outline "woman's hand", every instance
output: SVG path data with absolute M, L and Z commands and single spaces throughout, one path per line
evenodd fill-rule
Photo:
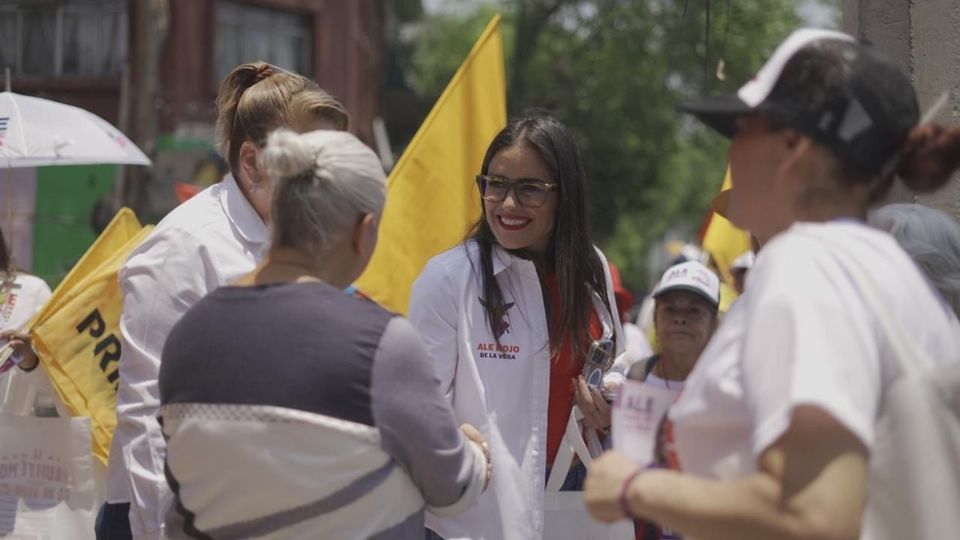
M 611 406 L 605 399 L 600 391 L 587 385 L 583 375 L 573 379 L 575 397 L 575 401 L 578 407 L 584 415 L 583 424 L 588 427 L 600 430 L 608 428 L 611 424 Z
M 623 490 L 627 487 L 623 484 L 632 478 L 635 479 L 638 465 L 617 451 L 608 451 L 591 463 L 584 485 L 584 498 L 588 510 L 595 519 L 605 522 L 611 522 L 626 518 L 620 497 Z
M 16 354 L 20 355 L 21 360 L 18 364 L 19 368 L 24 371 L 31 371 L 36 368 L 38 362 L 38 358 L 31 346 L 31 336 L 27 333 L 21 333 L 14 330 L 5 330 L 0 333 L 0 341 L 7 341 L 10 346 L 12 346 Z
M 475 427 L 467 423 L 460 425 L 460 429 L 468 439 L 479 446 L 486 459 L 486 477 L 483 489 L 485 491 L 489 485 L 492 475 L 492 461 L 489 446 L 483 436 Z

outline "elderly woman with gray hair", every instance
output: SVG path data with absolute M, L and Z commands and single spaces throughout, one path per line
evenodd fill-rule
M 868 224 L 889 232 L 909 255 L 956 314 L 960 318 L 960 224 L 944 213 L 918 204 L 898 203 L 878 208 L 868 214 Z
M 162 427 L 167 440 L 166 475 L 175 496 L 175 506 L 167 515 L 167 532 L 177 537 L 352 538 L 423 539 L 423 508 L 444 516 L 465 510 L 486 486 L 490 472 L 485 440 L 468 424 L 458 429 L 421 341 L 408 321 L 374 304 L 342 293 L 366 267 L 377 241 L 377 229 L 385 198 L 385 178 L 378 158 L 355 137 L 345 132 L 317 131 L 302 135 L 280 130 L 270 136 L 260 159 L 275 185 L 272 204 L 272 247 L 262 263 L 251 273 L 203 298 L 176 324 L 164 348 L 160 378 Z

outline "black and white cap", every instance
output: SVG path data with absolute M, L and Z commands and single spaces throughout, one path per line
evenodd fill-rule
M 919 110 L 910 77 L 871 46 L 843 33 L 818 29 L 802 29 L 794 32 L 780 45 L 752 80 L 743 85 L 736 94 L 708 98 L 679 105 L 679 110 L 692 114 L 725 137 L 733 138 L 736 133 L 736 118 L 745 114 L 760 113 L 777 123 L 799 130 L 834 151 L 837 155 L 867 173 L 878 174 L 891 162 L 910 130 L 919 120 Z M 831 51 L 825 44 L 835 44 Z

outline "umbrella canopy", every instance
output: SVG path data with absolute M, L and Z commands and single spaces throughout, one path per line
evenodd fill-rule
M 151 165 L 150 159 L 120 131 L 96 115 L 80 108 L 49 100 L 0 91 L 0 168 L 92 164 L 120 164 Z

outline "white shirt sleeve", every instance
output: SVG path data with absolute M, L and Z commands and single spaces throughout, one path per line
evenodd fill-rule
M 119 279 L 124 296 L 120 327 L 122 346 L 120 365 L 120 384 L 117 396 L 117 428 L 114 436 L 122 439 L 112 449 L 122 449 L 122 457 L 128 477 L 128 496 L 131 503 L 130 522 L 134 538 L 163 538 L 164 516 L 173 499 L 164 476 L 165 443 L 157 418 L 159 407 L 158 377 L 162 349 L 172 327 L 185 312 L 217 284 L 205 262 L 204 253 L 193 237 L 183 231 L 174 229 L 152 235 L 128 261 L 120 272 Z
M 458 359 L 458 333 L 457 329 L 458 311 L 453 280 L 446 268 L 435 260 L 429 262 L 413 285 L 409 307 L 409 320 L 420 334 L 423 342 L 435 363 L 436 370 L 444 396 L 452 403 L 454 383 Z
M 839 264 L 809 239 L 791 238 L 789 242 L 773 243 L 768 246 L 751 273 L 748 287 L 750 304 L 747 316 L 742 363 L 745 397 L 752 415 L 753 436 L 752 448 L 756 458 L 788 430 L 794 408 L 806 405 L 821 408 L 856 436 L 869 448 L 873 439 L 873 420 L 878 406 L 881 386 L 879 351 L 873 317 L 857 294 L 857 286 Z
M 51 290 L 45 281 L 41 281 L 36 292 L 35 296 L 34 315 L 40 312 L 52 295 Z

